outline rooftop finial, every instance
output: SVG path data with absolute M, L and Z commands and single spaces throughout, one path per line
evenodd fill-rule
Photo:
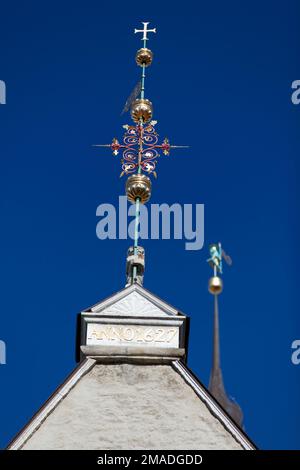
M 118 156 L 120 149 L 122 152 L 121 164 L 122 168 L 120 176 L 126 175 L 130 175 L 126 182 L 126 192 L 128 200 L 132 203 L 136 205 L 135 220 L 135 231 L 133 253 L 130 250 L 130 263 L 127 259 L 127 281 L 130 276 L 129 270 L 132 265 L 132 270 L 131 283 L 137 282 L 142 283 L 143 275 L 137 276 L 138 271 L 143 273 L 144 269 L 144 258 L 143 261 L 143 267 L 139 266 L 140 255 L 143 250 L 138 246 L 139 228 L 140 204 L 144 204 L 150 199 L 152 186 L 149 174 L 157 178 L 156 170 L 157 160 L 160 155 L 160 151 L 167 156 L 172 148 L 187 148 L 183 146 L 170 145 L 168 138 L 166 138 L 160 143 L 158 143 L 158 135 L 155 129 L 157 122 L 153 120 L 153 107 L 151 101 L 145 98 L 145 69 L 152 64 L 153 58 L 153 52 L 145 46 L 148 39 L 148 33 L 156 33 L 156 28 L 148 29 L 149 22 L 143 22 L 144 28 L 140 30 L 135 28 L 134 33 L 143 33 L 142 39 L 144 42 L 144 47 L 138 50 L 136 54 L 136 64 L 142 68 L 142 76 L 140 81 L 126 102 L 124 110 L 125 112 L 130 109 L 133 125 L 124 125 L 125 133 L 121 144 L 117 138 L 114 138 L 111 144 L 95 145 L 97 147 L 110 147 L 114 156 Z M 140 98 L 137 97 L 140 91 Z
M 142 22 L 142 23 L 144 26 L 145 27 L 141 30 L 139 30 L 135 28 L 134 31 L 135 35 L 137 33 L 143 33 L 143 35 L 142 39 L 144 42 L 148 40 L 147 33 L 156 33 L 156 28 L 150 29 L 148 31 L 147 25 L 148 27 L 149 22 Z
M 220 359 L 219 315 L 218 302 L 218 295 L 223 291 L 223 283 L 219 274 L 222 274 L 223 270 L 223 258 L 229 266 L 232 264 L 232 260 L 225 252 L 220 243 L 211 244 L 209 248 L 210 258 L 207 260 L 213 270 L 214 274 L 209 280 L 208 287 L 209 292 L 214 296 L 214 317 L 213 340 L 213 355 L 211 375 L 210 374 L 209 391 L 223 407 L 237 424 L 241 426 L 243 419 L 243 414 L 239 405 L 227 396 L 224 385 Z

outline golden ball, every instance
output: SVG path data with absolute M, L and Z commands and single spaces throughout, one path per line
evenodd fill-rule
M 126 182 L 126 194 L 129 201 L 134 204 L 139 197 L 141 203 L 143 204 L 149 200 L 151 196 L 151 182 L 150 178 L 145 175 L 141 174 L 134 174 L 129 177 Z
M 142 119 L 143 122 L 147 122 L 151 120 L 152 118 L 153 112 L 152 103 L 147 99 L 137 99 L 132 103 L 131 110 L 131 116 L 134 122 L 138 122 Z
M 142 48 L 138 50 L 136 56 L 136 61 L 137 65 L 141 66 L 149 67 L 147 66 L 151 65 L 153 59 L 153 55 L 152 51 L 147 48 Z
M 217 276 L 214 276 L 210 278 L 208 284 L 208 289 L 210 293 L 214 295 L 218 295 L 222 292 L 223 288 L 223 283 L 221 278 Z

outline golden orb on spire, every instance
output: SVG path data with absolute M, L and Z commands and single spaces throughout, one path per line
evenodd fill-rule
M 223 289 L 223 284 L 222 279 L 218 276 L 214 276 L 210 278 L 208 284 L 208 289 L 210 293 L 214 295 L 220 295 Z
M 142 48 L 138 50 L 136 56 L 136 64 L 142 67 L 144 66 L 147 67 L 151 65 L 153 58 L 153 54 L 151 50 L 147 48 Z
M 151 196 L 151 182 L 150 178 L 143 174 L 135 174 L 130 176 L 127 180 L 126 185 L 126 194 L 128 199 L 131 203 L 135 204 L 137 199 L 143 204 L 149 200 Z
M 134 122 L 138 123 L 142 119 L 143 122 L 147 122 L 151 120 L 152 119 L 153 111 L 152 103 L 147 99 L 137 99 L 132 103 L 131 110 L 131 116 Z

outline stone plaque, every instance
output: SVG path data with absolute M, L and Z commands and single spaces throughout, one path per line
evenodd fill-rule
M 115 345 L 130 346 L 128 345 L 136 346 L 145 345 L 154 347 L 175 348 L 179 348 L 179 327 L 175 326 L 157 325 L 125 324 L 93 323 L 87 323 L 87 328 L 86 345 L 102 345 L 111 346 Z

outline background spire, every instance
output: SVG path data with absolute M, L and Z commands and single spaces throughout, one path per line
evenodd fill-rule
M 220 351 L 220 337 L 219 316 L 218 297 L 221 293 L 223 289 L 223 283 L 221 277 L 217 274 L 222 274 L 223 270 L 223 258 L 230 266 L 232 263 L 231 258 L 226 254 L 222 248 L 221 243 L 219 243 L 210 245 L 210 258 L 206 261 L 208 261 L 213 270 L 214 274 L 209 280 L 208 288 L 210 293 L 214 296 L 214 314 L 213 337 L 213 343 L 212 366 L 209 384 L 209 390 L 216 399 L 238 425 L 242 426 L 243 418 L 243 414 L 239 405 L 226 394 L 221 366 Z

